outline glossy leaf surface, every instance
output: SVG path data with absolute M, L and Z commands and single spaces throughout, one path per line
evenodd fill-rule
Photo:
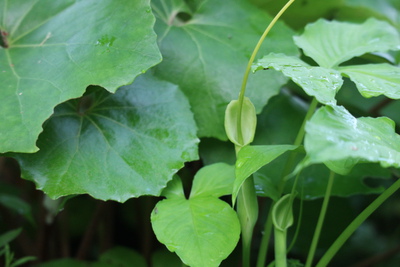
M 372 52 L 384 52 L 390 50 L 400 49 L 400 35 L 396 29 L 386 22 L 370 19 L 362 24 L 355 24 L 346 22 L 328 21 L 321 19 L 314 23 L 307 25 L 304 32 L 301 36 L 294 37 L 295 43 L 303 50 L 305 54 L 315 60 L 321 67 L 330 68 L 338 66 L 339 64 L 357 56 Z
M 239 239 L 240 231 L 240 225 L 235 211 L 227 203 L 222 201 L 215 196 L 221 194 L 211 187 L 206 186 L 202 191 L 195 189 L 188 200 L 184 196 L 180 197 L 168 198 L 157 203 L 151 215 L 152 226 L 158 240 L 165 245 L 171 252 L 175 252 L 181 259 L 186 264 L 190 266 L 219 266 L 221 262 L 230 254 L 235 247 Z M 221 175 L 221 172 L 214 172 L 214 169 L 223 165 L 215 164 L 204 167 L 202 172 L 195 177 L 194 187 L 214 184 L 218 186 L 228 179 L 226 175 Z M 168 195 L 168 191 L 176 187 L 169 184 L 167 188 L 163 191 L 163 195 Z M 227 165 L 223 167 L 229 172 L 226 173 L 232 173 L 233 170 Z M 210 182 L 205 182 L 206 177 Z M 196 182 L 196 178 L 202 180 Z M 223 188 L 223 192 L 228 191 Z
M 69 101 L 57 107 L 53 116 L 45 125 L 45 129 L 37 142 L 41 150 L 34 154 L 15 154 L 14 156 L 20 162 L 23 177 L 34 181 L 38 187 L 53 198 L 71 194 L 89 194 L 96 198 L 105 200 L 110 199 L 123 202 L 129 198 L 144 195 L 158 195 L 175 173 L 182 167 L 183 163 L 197 158 L 197 148 L 196 127 L 187 100 L 175 85 L 155 79 L 152 75 L 147 74 L 138 78 L 134 84 L 122 88 L 114 95 L 98 88 L 90 92 L 81 99 Z
M 11 1 L 1 0 L 0 4 L 3 8 L 0 14 L 0 29 L 7 33 L 8 48 L 0 47 L 0 75 L 2 95 L 2 104 L 0 110 L 3 119 L 0 125 L 0 152 L 34 152 L 38 150 L 35 143 L 42 128 L 42 123 L 53 113 L 53 109 L 56 105 L 69 99 L 81 96 L 88 85 L 100 85 L 113 93 L 120 86 L 131 83 L 135 77 L 160 61 L 161 57 L 156 44 L 156 37 L 153 31 L 154 17 L 151 12 L 148 1 L 143 0 L 133 1 L 97 1 L 93 0 L 85 1 L 60 1 L 44 0 L 39 2 L 34 0 L 22 1 Z
M 400 68 L 398 67 L 387 64 L 369 64 L 367 65 L 356 65 L 352 66 L 340 67 L 339 70 L 346 75 L 356 84 L 357 88 L 361 94 L 365 97 L 372 97 L 382 95 L 382 94 L 390 98 L 395 99 L 400 99 Z
M 288 145 L 271 145 L 269 146 L 247 146 L 241 149 L 237 155 L 236 168 L 236 178 L 233 187 L 232 199 L 235 200 L 240 189 L 245 180 L 252 174 L 278 157 L 287 151 L 296 149 L 298 146 Z
M 384 167 L 392 166 L 396 167 L 400 167 L 400 137 L 394 132 L 394 122 L 386 117 L 374 118 L 365 117 L 356 119 L 344 107 L 338 106 L 336 107 L 324 107 L 318 110 L 306 125 L 305 148 L 309 157 L 309 162 L 314 163 L 334 161 L 349 171 L 356 162 L 378 162 Z M 346 164 L 346 160 L 353 161 L 349 164 Z
M 163 62 L 156 67 L 156 75 L 179 85 L 188 97 L 198 126 L 199 126 L 199 137 L 214 137 L 225 140 L 226 136 L 224 129 L 224 116 L 226 105 L 233 99 L 237 99 L 246 66 L 250 56 L 259 38 L 271 19 L 267 14 L 244 0 L 220 1 L 211 1 L 197 0 L 193 1 L 173 0 L 154 0 L 152 6 L 157 20 L 155 29 L 159 37 L 158 41 L 163 57 Z M 270 97 L 276 94 L 281 86 L 287 81 L 280 73 L 255 74 L 251 76 L 249 80 L 247 95 L 253 102 L 259 113 Z M 271 50 L 295 56 L 298 52 L 292 40 L 293 31 L 281 23 L 277 23 L 266 40 L 259 53 L 264 54 Z
M 287 56 L 283 54 L 276 54 L 272 53 L 259 60 L 252 67 L 252 71 L 267 69 L 271 68 L 281 72 L 302 88 L 310 96 L 314 96 L 321 103 L 329 105 L 335 105 L 336 103 L 335 96 L 342 85 L 343 80 L 339 72 L 333 69 L 328 69 L 320 67 L 314 67 L 309 65 L 298 58 L 293 56 Z

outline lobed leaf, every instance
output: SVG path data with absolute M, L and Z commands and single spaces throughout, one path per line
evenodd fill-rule
M 158 37 L 159 45 L 163 55 L 163 62 L 154 69 L 157 76 L 179 85 L 189 99 L 199 130 L 199 137 L 215 137 L 223 140 L 227 139 L 224 127 L 224 115 L 226 106 L 232 99 L 236 99 L 240 89 L 245 69 L 252 51 L 265 28 L 271 20 L 270 16 L 245 0 L 215 1 L 196 0 L 192 1 L 176 0 L 153 0 L 152 5 L 157 21 L 155 27 Z M 282 85 L 288 80 L 280 74 L 271 72 L 266 74 L 255 74 L 249 79 L 247 96 L 254 101 L 255 111 L 260 112 L 271 96 L 277 94 Z M 298 52 L 291 37 L 295 33 L 282 23 L 277 23 L 262 46 L 260 53 L 264 53 L 271 50 L 295 56 Z
M 376 52 L 384 52 L 390 50 L 400 50 L 400 35 L 396 29 L 388 23 L 371 18 L 361 24 L 347 23 L 349 22 L 328 21 L 321 19 L 314 23 L 307 25 L 303 34 L 294 38 L 295 43 L 303 50 L 305 54 L 313 59 L 322 67 L 329 68 L 333 68 L 350 59 L 367 53 Z
M 356 84 L 357 88 L 362 95 L 367 98 L 382 95 L 382 94 L 390 98 L 395 99 L 400 99 L 400 68 L 398 67 L 387 64 L 369 64 L 367 65 L 359 65 L 340 67 L 339 70 L 346 75 Z
M 135 77 L 161 61 L 161 56 L 156 43 L 156 36 L 153 30 L 154 18 L 147 0 L 131 1 L 127 0 L 115 1 L 110 0 L 100 1 L 92 0 L 82 1 L 72 0 L 64 1 L 42 0 L 12 1 L 0 0 L 0 4 L 3 8 L 0 14 L 0 29 L 7 34 L 8 47 L 0 47 L 0 74 L 2 97 L 0 109 L 3 119 L 0 125 L 0 152 L 34 152 L 38 150 L 35 144 L 42 127 L 43 122 L 53 113 L 53 109 L 56 105 L 69 99 L 81 96 L 88 85 L 99 85 L 114 93 L 119 86 L 131 83 Z
M 272 53 L 259 60 L 252 67 L 252 71 L 267 69 L 271 68 L 281 72 L 302 88 L 310 96 L 314 96 L 321 103 L 328 105 L 336 105 L 335 95 L 339 90 L 342 85 L 343 80 L 339 72 L 333 69 L 329 69 L 321 67 L 314 67 L 309 65 L 298 58 L 293 56 L 287 56 L 283 54 L 278 54 Z
M 186 98 L 175 85 L 155 79 L 152 75 L 147 74 L 138 78 L 134 84 L 121 88 L 113 95 L 103 90 L 96 89 L 80 99 L 69 101 L 57 107 L 54 115 L 45 123 L 44 132 L 39 136 L 38 145 L 41 150 L 34 154 L 13 154 L 21 165 L 22 176 L 35 182 L 37 187 L 53 198 L 71 194 L 89 194 L 96 198 L 104 200 L 110 199 L 122 202 L 129 198 L 144 195 L 158 195 L 172 177 L 186 162 L 197 158 L 197 147 L 196 127 Z

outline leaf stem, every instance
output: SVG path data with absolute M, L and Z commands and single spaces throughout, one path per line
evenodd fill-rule
M 285 229 L 284 231 L 280 230 L 275 227 L 274 229 L 275 245 L 275 266 L 278 267 L 287 267 L 286 248 L 286 240 L 287 230 Z
M 237 207 L 237 211 L 240 223 L 241 224 L 242 240 L 243 267 L 250 267 L 251 257 L 250 259 L 251 251 L 251 245 L 254 227 L 258 218 L 258 207 L 257 196 L 255 190 L 254 181 L 253 177 L 248 177 L 250 178 L 246 179 L 241 188 L 238 196 Z
M 347 240 L 364 221 L 386 200 L 397 191 L 400 187 L 400 179 L 399 179 L 388 188 L 379 196 L 362 212 L 358 215 L 342 233 L 335 241 L 323 256 L 315 267 L 326 267 L 331 260 Z
M 335 173 L 331 170 L 330 173 L 326 190 L 323 202 L 318 220 L 310 248 L 306 262 L 305 267 L 311 267 L 315 253 L 318 243 L 322 228 L 326 213 L 328 206 L 334 180 Z
M 257 263 L 257 267 L 265 267 L 266 257 L 268 253 L 268 243 L 271 235 L 272 229 L 271 208 L 268 215 L 264 228 L 264 234 L 261 241 Z M 301 144 L 305 134 L 305 127 L 306 123 L 311 117 L 314 113 L 318 105 L 318 101 L 314 98 L 313 98 L 306 115 L 296 137 L 295 142 L 294 140 L 294 145 L 299 145 Z M 282 193 L 285 183 L 284 179 L 290 172 L 294 163 L 297 153 L 293 151 L 289 156 L 284 169 L 281 180 L 280 185 L 279 192 Z M 272 208 L 275 204 L 275 200 L 271 205 Z
M 264 40 L 272 28 L 276 23 L 277 21 L 286 10 L 295 0 L 289 0 L 285 5 L 277 14 L 270 23 L 260 38 L 252 53 L 245 71 L 238 99 L 239 101 L 239 110 L 238 114 L 239 114 L 237 121 L 237 129 L 242 129 L 241 126 L 241 117 L 245 92 L 249 74 L 251 69 L 251 67 L 260 48 Z M 243 140 L 243 137 L 241 131 L 239 131 L 238 134 L 238 139 L 241 144 Z

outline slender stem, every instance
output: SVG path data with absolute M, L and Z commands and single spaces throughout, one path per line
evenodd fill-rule
M 308 110 L 294 142 L 294 145 L 297 146 L 301 145 L 305 135 L 305 126 L 307 122 L 311 117 L 314 113 L 317 107 L 318 103 L 318 101 L 314 97 L 311 103 Z M 289 175 L 293 168 L 297 154 L 297 152 L 291 152 L 284 168 L 281 179 L 279 187 L 280 192 L 282 192 L 285 184 L 285 178 Z
M 275 266 L 278 267 L 287 267 L 286 248 L 286 240 L 287 230 L 281 231 L 283 230 L 280 230 L 275 227 L 274 229 L 275 245 Z
M 259 252 L 257 263 L 257 267 L 265 267 L 266 257 L 268 253 L 268 244 L 272 231 L 272 227 L 271 208 L 264 227 L 264 235 L 263 235 L 260 247 Z M 305 134 L 305 127 L 306 123 L 311 117 L 314 113 L 319 102 L 314 98 L 311 103 L 301 126 L 299 130 L 295 140 L 294 145 L 299 145 L 301 144 Z M 297 153 L 296 152 L 292 152 L 289 157 L 286 163 L 281 180 L 279 189 L 281 193 L 283 190 L 285 181 L 284 178 L 289 174 L 293 167 Z M 271 205 L 272 208 L 275 203 L 275 200 Z
M 315 231 L 314 230 L 314 234 L 305 266 L 306 267 L 311 267 L 319 239 L 321 232 L 326 213 L 328 206 L 334 180 L 335 173 L 331 170 L 323 202 Z
M 386 200 L 397 191 L 400 187 L 400 179 L 399 179 L 387 189 L 379 196 L 362 212 L 358 215 L 342 233 L 335 241 L 323 256 L 315 267 L 326 267 L 331 260 L 347 240 L 355 231 L 374 211 Z
M 258 206 L 253 177 L 249 177 L 243 184 L 241 188 L 238 196 L 237 207 L 237 211 L 241 226 L 243 263 L 243 267 L 250 267 L 251 257 L 251 245 L 254 227 L 256 222 L 258 218 Z
M 237 129 L 239 129 L 238 134 L 238 139 L 239 143 L 243 143 L 243 138 L 241 130 L 241 117 L 246 87 L 248 78 L 251 68 L 251 67 L 260 48 L 264 40 L 272 28 L 276 23 L 277 21 L 286 10 L 295 0 L 289 0 L 286 4 L 278 13 L 273 19 L 268 26 L 260 38 L 252 53 L 245 71 L 238 100 L 239 100 L 239 109 L 238 114 L 239 114 L 237 122 Z
M 266 257 L 268 253 L 268 244 L 271 236 L 272 230 L 272 215 L 271 217 L 272 207 L 276 204 L 275 200 L 271 205 L 269 210 L 268 215 L 264 228 L 264 233 L 261 241 L 257 262 L 257 267 L 265 267 Z

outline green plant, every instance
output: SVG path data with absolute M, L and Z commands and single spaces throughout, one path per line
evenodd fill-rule
M 0 108 L 3 119 L 0 129 L 0 152 L 18 161 L 23 178 L 31 181 L 48 196 L 40 206 L 45 207 L 46 225 L 53 225 L 62 209 L 75 200 L 64 196 L 87 194 L 106 203 L 98 204 L 90 229 L 103 227 L 102 235 L 108 230 L 101 218 L 111 200 L 124 203 L 133 198 L 144 199 L 146 214 L 137 217 L 137 221 L 150 219 L 156 238 L 188 266 L 220 266 L 228 256 L 240 255 L 242 266 L 266 266 L 270 239 L 274 232 L 275 267 L 312 266 L 316 253 L 320 259 L 316 266 L 326 266 L 348 238 L 383 202 L 395 193 L 400 186 L 396 169 L 400 164 L 399 135 L 395 132 L 396 110 L 381 114 L 382 108 L 400 98 L 399 50 L 400 46 L 399 21 L 388 15 L 385 8 L 375 10 L 372 2 L 333 1 L 310 12 L 309 6 L 318 5 L 315 1 L 297 1 L 290 10 L 291 0 L 278 13 L 274 2 L 266 11 L 279 14 L 272 18 L 253 4 L 262 5 L 259 1 L 235 0 L 230 2 L 197 0 L 83 1 L 68 0 L 59 3 L 49 0 L 20 2 L 0 0 L 0 75 L 3 96 Z M 371 193 L 381 194 L 355 218 L 325 253 L 316 252 L 332 195 L 346 197 Z M 147 262 L 134 251 L 117 247 L 94 254 L 100 260 L 89 263 L 95 265 L 120 264 L 129 266 L 132 262 L 139 266 L 176 263 L 176 257 L 160 262 L 151 258 L 152 251 L 144 252 Z M 297 259 L 292 259 L 303 229 L 301 223 L 306 207 L 297 209 L 297 203 L 322 197 L 323 201 L 309 249 Z M 42 266 L 87 265 L 88 243 L 93 236 L 92 230 L 88 230 L 75 259 L 41 262 Z M 14 196 L 0 201 L 3 206 L 12 207 L 12 201 L 22 208 L 27 203 L 15 201 L 19 193 L 11 194 L 1 190 L 0 196 Z M 277 20 L 282 16 L 291 26 L 297 22 L 290 14 L 302 11 L 304 15 L 296 26 L 301 32 L 296 32 Z M 364 185 L 364 177 L 386 178 L 387 186 L 373 187 Z M 340 21 L 320 19 L 302 28 L 310 20 L 332 13 L 334 8 Z M 367 106 L 375 102 L 365 99 L 384 95 L 384 99 L 369 110 Z M 400 14 L 394 0 L 380 3 Z M 347 11 L 362 7 L 362 15 L 356 19 Z M 27 218 L 35 229 L 30 211 L 16 211 Z M 157 204 L 144 196 L 164 197 Z M 240 239 L 243 253 L 233 252 Z M 198 161 L 194 167 L 184 163 Z M 258 258 L 252 253 L 257 245 Z M 359 23 L 349 22 L 361 18 Z

